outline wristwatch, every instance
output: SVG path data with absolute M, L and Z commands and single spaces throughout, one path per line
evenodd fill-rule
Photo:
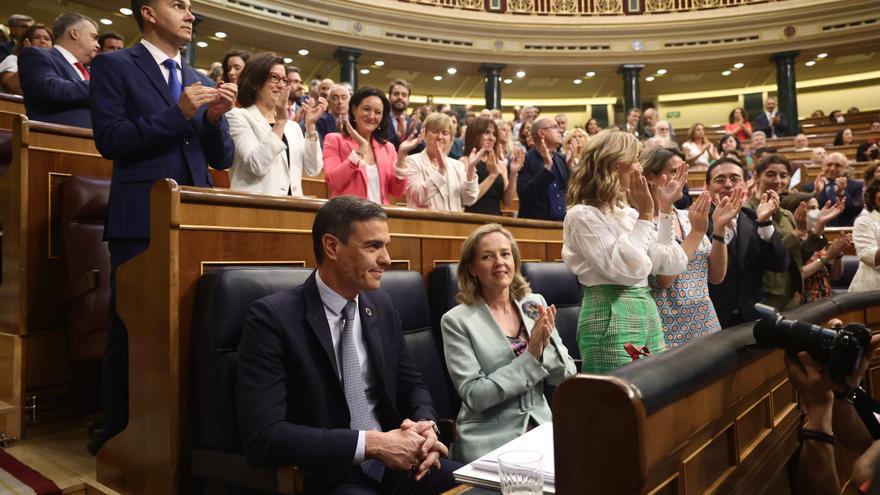
M 306 138 L 316 138 L 318 137 L 318 133 L 315 131 L 311 131 L 313 132 L 306 132 L 306 135 L 305 133 Z

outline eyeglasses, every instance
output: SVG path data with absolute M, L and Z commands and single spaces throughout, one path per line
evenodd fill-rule
M 268 78 L 271 83 L 276 85 L 280 84 L 285 87 L 290 85 L 291 81 L 285 77 L 280 76 L 274 73 L 269 73 Z
M 712 179 L 712 182 L 721 185 L 725 185 L 728 181 L 735 185 L 740 184 L 743 180 L 742 176 L 738 175 L 734 175 L 728 176 L 719 175 Z

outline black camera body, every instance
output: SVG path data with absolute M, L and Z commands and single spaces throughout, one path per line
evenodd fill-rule
M 871 338 L 871 332 L 865 325 L 853 323 L 839 329 L 828 329 L 809 323 L 786 319 L 772 307 L 758 303 L 754 308 L 764 317 L 755 323 L 753 331 L 754 337 L 758 346 L 780 348 L 793 356 L 802 351 L 808 352 L 812 358 L 827 368 L 832 378 L 848 376 L 858 369 Z

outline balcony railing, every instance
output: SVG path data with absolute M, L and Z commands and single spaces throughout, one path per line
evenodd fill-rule
M 684 12 L 707 9 L 713 9 L 779 1 L 784 0 L 398 0 L 403 2 L 455 9 L 517 15 L 548 15 L 571 16 L 606 15 L 630 15 Z

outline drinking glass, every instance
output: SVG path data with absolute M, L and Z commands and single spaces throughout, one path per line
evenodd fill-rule
M 505 452 L 498 456 L 498 465 L 500 481 L 500 488 L 503 495 L 543 495 L 543 468 L 542 453 L 535 451 L 521 450 Z

